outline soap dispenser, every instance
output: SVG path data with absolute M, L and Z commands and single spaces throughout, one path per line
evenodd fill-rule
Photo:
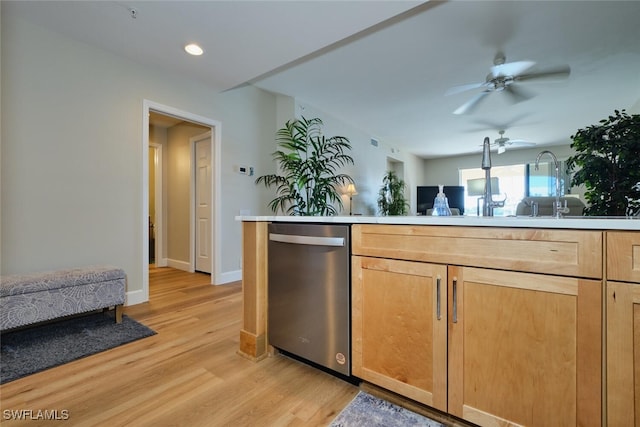
M 432 213 L 433 216 L 450 216 L 452 215 L 451 211 L 449 207 L 448 200 L 446 196 L 443 191 L 443 185 L 439 185 L 439 191 L 434 201 Z

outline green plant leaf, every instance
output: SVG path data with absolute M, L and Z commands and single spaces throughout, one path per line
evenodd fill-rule
M 404 191 L 406 187 L 405 182 L 397 177 L 394 171 L 388 171 L 383 178 L 383 183 L 379 191 L 377 201 L 380 214 L 385 216 L 390 215 L 406 215 L 408 211 L 408 203 L 404 197 Z
M 640 215 L 640 115 L 629 115 L 623 110 L 615 110 L 613 115 L 599 121 L 600 125 L 592 125 L 578 130 L 572 137 L 571 147 L 577 152 L 567 160 L 567 169 L 574 174 L 571 181 L 572 186 L 585 185 L 585 197 L 589 205 L 584 211 L 585 215 L 611 216 Z
M 283 175 L 272 174 L 256 178 L 256 184 L 262 183 L 267 187 L 275 186 L 276 196 L 269 204 L 269 208 L 275 213 L 280 211 L 292 215 L 337 215 L 343 207 L 340 190 L 345 185 L 353 182 L 352 178 L 345 174 L 338 173 L 341 168 L 349 164 L 354 164 L 353 158 L 346 153 L 351 147 L 349 140 L 341 136 L 325 137 L 322 133 L 323 121 L 318 118 L 307 119 L 303 118 L 288 121 L 285 126 L 276 132 L 276 142 L 280 149 L 272 154 Z

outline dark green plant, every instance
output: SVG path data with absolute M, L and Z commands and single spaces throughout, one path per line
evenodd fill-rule
M 339 169 L 348 164 L 354 164 L 353 158 L 346 153 L 351 149 L 350 141 L 345 137 L 339 136 L 325 137 L 322 132 L 323 121 L 318 118 L 307 119 L 303 117 L 288 121 L 284 127 L 278 130 L 276 140 L 280 149 L 273 153 L 274 160 L 278 163 L 281 174 L 273 174 L 261 176 L 256 179 L 256 184 L 262 182 L 267 188 L 275 186 L 277 197 L 268 204 L 273 213 L 281 211 L 290 215 L 312 216 L 317 215 L 328 216 L 338 214 L 343 207 L 340 189 L 353 181 L 349 175 L 337 173 Z
M 388 171 L 383 178 L 383 184 L 379 191 L 379 195 L 377 201 L 380 214 L 385 216 L 390 215 L 405 215 L 408 210 L 408 204 L 404 197 L 404 191 L 406 186 L 404 181 L 398 178 L 394 171 Z
M 624 111 L 615 110 L 614 114 L 594 125 L 579 130 L 572 137 L 571 147 L 578 153 L 567 160 L 567 168 L 570 173 L 576 170 L 571 181 L 572 186 L 582 185 L 586 187 L 585 197 L 589 205 L 584 211 L 584 215 L 613 216 L 636 215 L 640 214 L 640 115 L 629 115 Z

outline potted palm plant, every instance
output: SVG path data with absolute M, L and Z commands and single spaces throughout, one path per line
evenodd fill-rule
M 594 125 L 579 130 L 571 136 L 572 142 L 570 146 L 578 152 L 567 160 L 567 168 L 570 173 L 576 170 L 571 181 L 572 186 L 582 185 L 586 186 L 585 197 L 589 205 L 584 211 L 584 215 L 607 216 L 626 216 L 640 215 L 640 145 L 640 115 L 629 115 L 623 110 L 615 110 L 614 114 Z
M 408 204 L 404 197 L 404 191 L 406 186 L 404 181 L 399 178 L 394 171 L 388 171 L 383 178 L 383 184 L 379 191 L 379 196 L 377 201 L 380 214 L 384 216 L 393 215 L 406 215 L 408 208 Z
M 272 156 L 279 166 L 280 173 L 261 176 L 256 179 L 256 184 L 262 183 L 267 187 L 275 187 L 276 196 L 268 205 L 275 214 L 279 211 L 290 215 L 313 216 L 317 215 L 329 216 L 338 214 L 343 206 L 340 190 L 354 180 L 350 176 L 339 172 L 340 168 L 354 163 L 353 159 L 348 153 L 351 149 L 350 141 L 346 137 L 340 136 L 325 137 L 322 132 L 323 121 L 319 118 L 307 119 L 303 117 L 286 122 L 284 127 L 278 130 L 276 140 L 279 148 Z

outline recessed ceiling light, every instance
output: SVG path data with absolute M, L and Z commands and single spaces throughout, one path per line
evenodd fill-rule
M 189 44 L 184 47 L 185 51 L 190 54 L 196 56 L 202 55 L 204 51 L 201 47 L 196 44 L 192 43 L 193 44 Z

